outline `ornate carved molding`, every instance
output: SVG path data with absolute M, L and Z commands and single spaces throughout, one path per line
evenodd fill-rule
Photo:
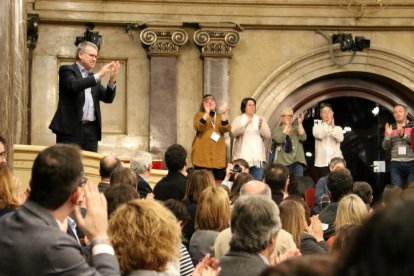
M 184 31 L 180 29 L 160 28 L 145 28 L 140 34 L 140 39 L 142 44 L 146 47 L 148 52 L 148 56 L 178 56 L 180 46 L 184 45 L 188 40 L 188 34 Z
M 194 33 L 194 41 L 196 45 L 200 46 L 201 50 L 201 57 L 210 57 L 231 58 L 232 54 L 232 50 L 239 42 L 240 38 L 238 32 L 233 30 L 218 30 L 204 29 L 200 29 Z

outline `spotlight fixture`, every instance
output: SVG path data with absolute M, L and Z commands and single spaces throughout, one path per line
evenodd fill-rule
M 334 34 L 332 37 L 332 44 L 334 44 L 339 43 L 341 51 L 363 51 L 363 49 L 366 49 L 370 47 L 370 40 L 365 38 L 361 36 L 356 36 L 354 41 L 352 34 L 347 34 L 344 33 L 340 34 Z
M 100 48 L 102 41 L 102 36 L 98 34 L 100 33 L 91 31 L 95 28 L 95 24 L 91 23 L 87 23 L 89 24 L 86 24 L 86 32 L 85 30 L 84 36 L 80 36 L 76 37 L 75 45 L 78 46 L 79 43 L 86 41 L 93 43 L 100 49 Z

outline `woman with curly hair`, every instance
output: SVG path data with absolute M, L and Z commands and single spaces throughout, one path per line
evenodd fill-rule
M 180 271 L 178 259 L 180 255 L 179 251 L 181 242 L 180 235 L 180 227 L 173 213 L 160 203 L 152 200 L 141 200 L 137 199 L 129 202 L 118 208 L 113 214 L 109 222 L 108 232 L 117 257 L 119 261 L 122 273 L 126 275 L 179 275 Z
M 202 193 L 197 206 L 195 225 L 196 230 L 191 238 L 189 248 L 189 252 L 194 264 L 196 264 L 207 254 L 213 255 L 214 251 L 213 248 L 215 240 L 220 231 L 224 230 L 229 226 L 230 214 L 230 206 L 228 194 L 226 190 L 219 186 L 215 186 L 206 188 L 203 193 Z

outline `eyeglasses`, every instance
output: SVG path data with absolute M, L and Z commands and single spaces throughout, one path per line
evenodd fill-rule
M 284 114 L 283 116 L 282 114 L 282 117 L 293 118 L 293 115 L 288 115 Z
M 93 58 L 98 59 L 98 55 L 90 54 L 91 53 L 82 52 L 88 55 L 89 57 Z
M 83 177 L 81 181 L 79 183 L 79 187 L 81 187 L 85 185 L 87 183 L 88 179 L 84 177 Z

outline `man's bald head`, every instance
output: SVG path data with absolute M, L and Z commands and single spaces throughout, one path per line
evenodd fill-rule
M 262 181 L 254 180 L 253 180 L 246 183 L 241 187 L 240 193 L 241 197 L 243 195 L 264 195 L 270 198 L 271 198 L 271 191 L 269 186 L 263 182 Z
M 110 154 L 110 155 L 103 157 L 100 161 L 100 167 L 99 172 L 101 177 L 104 178 L 109 178 L 112 172 L 117 168 L 122 166 L 122 164 L 120 160 L 114 155 Z

